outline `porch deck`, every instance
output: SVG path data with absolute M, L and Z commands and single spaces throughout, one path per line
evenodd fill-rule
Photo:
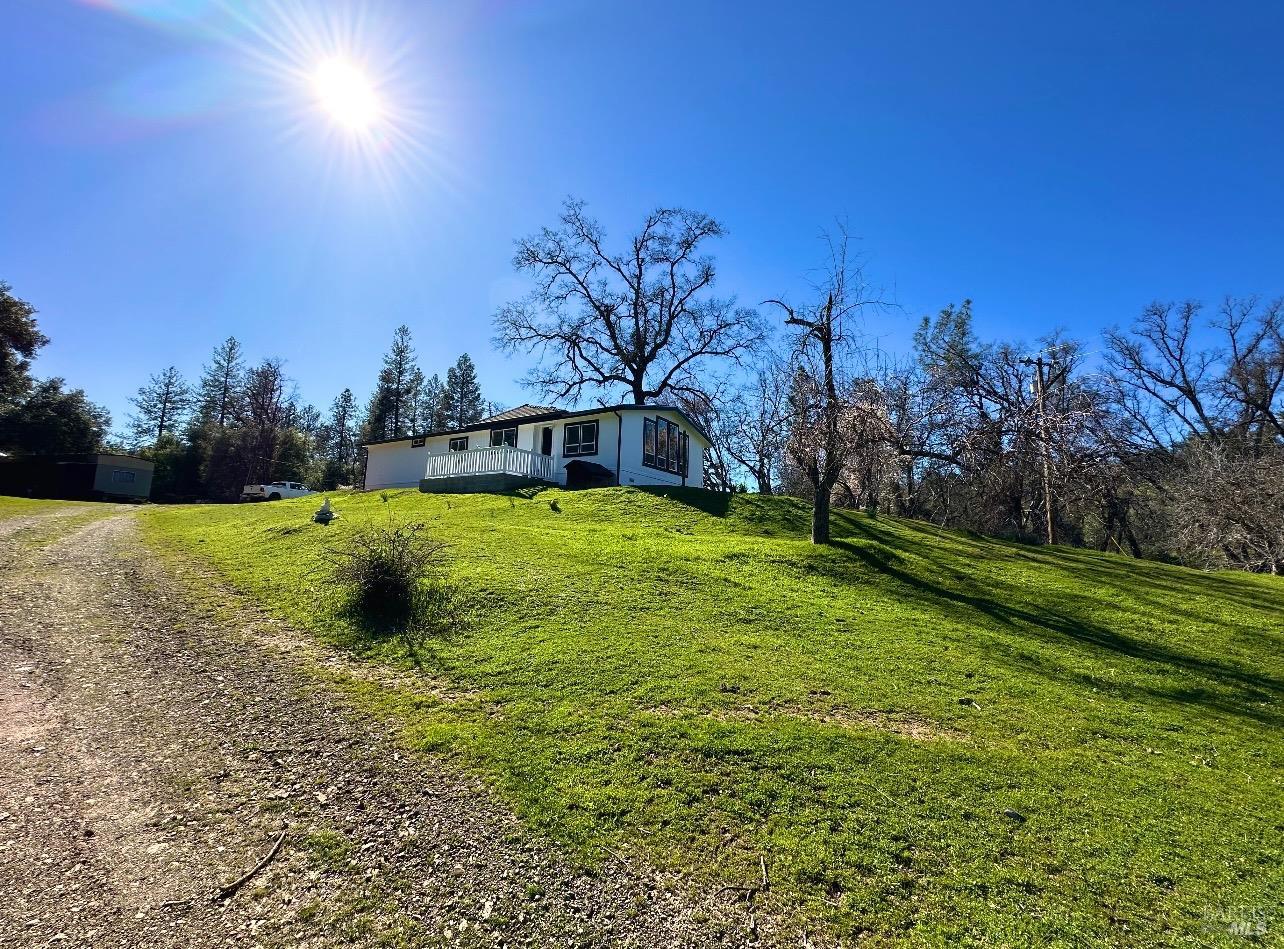
M 508 446 L 477 448 L 429 455 L 420 487 L 421 491 L 492 490 L 515 486 L 521 483 L 558 483 L 558 474 L 554 457 Z

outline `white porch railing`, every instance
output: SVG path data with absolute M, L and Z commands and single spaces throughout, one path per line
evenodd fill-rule
M 556 465 L 553 457 L 514 447 L 503 446 L 499 447 L 486 447 L 428 455 L 424 479 L 471 475 L 508 474 L 553 482 L 557 481 Z

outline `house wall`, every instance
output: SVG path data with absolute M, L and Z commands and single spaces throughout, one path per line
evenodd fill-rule
M 620 412 L 625 422 L 621 444 L 620 483 L 624 485 L 684 485 L 702 487 L 704 456 L 707 444 L 702 436 L 678 413 L 662 410 Z M 681 431 L 688 435 L 689 453 L 688 473 L 685 480 L 682 475 L 643 465 L 643 419 L 648 418 L 664 418 L 678 425 Z
M 425 470 L 429 447 L 412 447 L 412 443 L 409 440 L 368 446 L 365 486 L 366 490 L 377 490 L 393 488 L 417 488 Z
M 153 475 L 154 465 L 151 461 L 125 456 L 104 454 L 98 456 L 93 485 L 93 491 L 113 496 L 145 499 L 149 497 Z M 120 480 L 116 472 L 132 472 L 133 480 L 128 482 Z
M 612 412 L 517 425 L 517 447 L 529 451 L 540 452 L 543 428 L 553 429 L 553 456 L 559 484 L 566 484 L 565 464 L 576 458 L 598 464 L 615 474 L 618 456 L 620 480 L 623 485 L 684 484 L 682 476 L 642 465 L 643 416 L 664 417 L 674 422 L 689 435 L 690 461 L 685 484 L 702 487 L 705 441 L 679 414 L 662 410 Z M 367 490 L 417 487 L 424 474 L 429 454 L 447 454 L 451 438 L 465 436 L 438 435 L 426 438 L 423 446 L 413 448 L 410 440 L 369 446 L 365 485 Z M 598 449 L 595 455 L 564 456 L 566 425 L 598 421 Z M 490 430 L 466 432 L 469 449 L 490 446 Z

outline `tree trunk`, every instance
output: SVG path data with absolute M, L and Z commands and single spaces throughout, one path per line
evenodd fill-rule
M 823 488 L 817 488 L 813 502 L 811 533 L 811 543 L 816 544 L 828 544 L 830 540 L 830 491 Z

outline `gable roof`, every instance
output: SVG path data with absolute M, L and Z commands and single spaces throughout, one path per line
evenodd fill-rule
M 489 417 L 471 425 L 450 429 L 438 429 L 395 438 L 380 439 L 362 442 L 362 447 L 403 442 L 419 439 L 484 431 L 503 426 L 510 426 L 578 417 L 607 414 L 626 411 L 667 411 L 677 414 L 687 421 L 708 443 L 712 441 L 703 427 L 685 411 L 677 406 L 657 404 L 643 405 L 628 403 L 581 410 L 567 410 L 551 407 L 526 404 Z

